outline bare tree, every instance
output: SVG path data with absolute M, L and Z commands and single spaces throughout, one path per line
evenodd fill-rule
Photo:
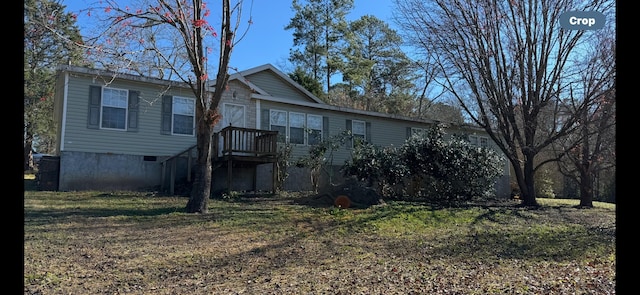
M 572 181 L 578 184 L 580 191 L 580 207 L 593 207 L 593 201 L 596 190 L 595 183 L 601 171 L 611 171 L 615 166 L 615 126 L 616 122 L 615 111 L 615 102 L 616 98 L 615 85 L 616 62 L 615 55 L 615 41 L 609 31 L 603 31 L 594 39 L 589 49 L 591 53 L 590 58 L 580 61 L 585 64 L 585 71 L 580 73 L 580 80 L 571 85 L 570 94 L 564 105 L 568 112 L 574 113 L 578 118 L 579 127 L 576 132 L 560 141 L 554 143 L 554 150 L 560 161 L 558 162 L 561 173 Z M 590 101 L 589 107 L 583 108 L 575 108 L 578 103 L 585 100 Z
M 421 118 L 428 117 L 423 114 L 429 109 L 431 105 L 435 104 L 437 100 L 443 96 L 444 92 L 443 88 L 437 83 L 437 80 L 440 68 L 432 63 L 428 55 L 426 55 L 422 61 L 419 60 L 415 62 L 416 65 L 424 75 L 424 84 L 417 99 L 418 99 L 418 104 L 416 114 L 418 118 Z M 436 90 L 437 94 L 433 94 Z
M 579 117 L 576 113 L 569 116 L 554 116 L 553 124 L 540 125 L 542 110 L 558 110 L 561 97 L 567 93 L 569 84 L 580 69 L 571 67 L 569 60 L 580 55 L 580 45 L 589 32 L 582 30 L 569 30 L 561 28 L 559 20 L 562 13 L 570 11 L 604 11 L 612 8 L 613 4 L 610 0 L 583 1 L 577 0 L 542 0 L 536 1 L 514 0 L 505 1 L 483 0 L 434 0 L 430 1 L 410 0 L 395 0 L 398 24 L 411 36 L 410 43 L 436 55 L 438 64 L 443 72 L 446 90 L 455 96 L 467 116 L 474 122 L 484 128 L 504 153 L 514 168 L 516 180 L 525 206 L 537 206 L 534 183 L 534 175 L 537 167 L 534 161 L 537 154 L 557 140 L 572 133 L 578 126 Z M 580 101 L 575 110 L 585 109 L 591 103 L 587 101 Z
M 82 39 L 73 14 L 64 12 L 65 6 L 61 4 L 59 0 L 26 0 L 24 4 L 24 97 L 24 170 L 34 169 L 33 154 L 34 147 L 43 153 L 54 153 L 55 133 L 55 124 L 53 118 L 53 113 L 55 86 L 55 67 L 60 64 L 84 65 L 83 52 L 76 44 L 82 44 Z
M 105 68 L 113 67 L 141 74 L 145 73 L 156 76 L 173 76 L 189 85 L 196 99 L 195 110 L 196 121 L 197 155 L 193 188 L 185 210 L 190 213 L 207 213 L 212 177 L 211 157 L 213 128 L 221 118 L 217 109 L 229 78 L 228 69 L 233 46 L 243 37 L 236 37 L 241 18 L 242 0 L 238 0 L 233 6 L 229 0 L 221 0 L 220 28 L 217 32 L 207 21 L 210 11 L 203 0 L 156 0 L 151 3 L 145 2 L 136 7 L 119 5 L 116 0 L 108 0 L 100 3 L 106 6 L 89 8 L 95 11 L 103 11 L 106 18 L 107 27 L 91 40 L 91 49 Z M 208 53 L 213 51 L 207 40 L 218 39 L 219 53 L 213 91 L 209 91 L 209 70 Z

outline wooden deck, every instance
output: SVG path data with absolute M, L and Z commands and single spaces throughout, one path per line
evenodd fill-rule
M 214 135 L 214 150 L 217 151 L 213 157 L 213 162 L 231 160 L 229 159 L 251 162 L 261 163 L 274 162 L 277 157 L 277 131 L 260 130 L 256 129 L 242 128 L 229 126 Z
M 212 166 L 213 170 L 223 167 L 227 167 L 227 191 L 232 191 L 231 182 L 233 175 L 233 169 L 234 163 L 241 163 L 244 165 L 256 166 L 259 164 L 272 163 L 273 167 L 272 180 L 272 188 L 275 189 L 276 179 L 277 175 L 276 171 L 277 149 L 277 131 L 263 130 L 228 126 L 213 135 Z M 162 166 L 161 190 L 166 191 L 165 182 L 167 169 L 169 169 L 170 176 L 168 193 L 175 194 L 175 189 L 176 165 L 178 158 L 187 158 L 187 182 L 192 182 L 192 168 L 193 160 L 197 158 L 197 151 L 195 145 L 183 151 L 160 162 Z M 254 170 L 254 191 L 256 182 L 256 174 Z

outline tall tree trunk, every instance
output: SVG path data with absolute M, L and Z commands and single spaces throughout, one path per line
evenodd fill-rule
M 593 193 L 593 183 L 591 159 L 592 153 L 589 131 L 589 123 L 588 113 L 585 109 L 582 116 L 582 120 L 583 124 L 581 129 L 583 137 L 581 145 L 580 165 L 578 167 L 580 175 L 580 207 L 592 207 Z
M 593 179 L 591 176 L 590 170 L 588 164 L 580 170 L 580 202 L 579 207 L 583 207 L 592 208 L 593 206 Z
M 233 41 L 234 31 L 231 30 L 231 8 L 228 0 L 222 0 L 222 6 L 223 18 L 220 40 L 221 55 L 213 93 L 210 97 L 206 86 L 207 80 L 203 77 L 206 73 L 205 67 L 201 59 L 193 60 L 195 72 L 198 78 L 195 90 L 196 96 L 198 100 L 196 107 L 196 118 L 197 150 L 198 154 L 191 196 L 186 208 L 188 213 L 207 213 L 208 209 L 208 199 L 210 198 L 212 181 L 212 172 L 211 153 L 216 151 L 212 151 L 212 143 L 213 129 L 221 117 L 218 112 L 218 106 L 221 100 L 229 79 L 228 66 L 233 45 Z M 200 57 L 204 56 L 203 52 L 204 47 L 201 39 L 197 46 Z
M 527 206 L 531 206 L 535 207 L 539 206 L 536 199 L 535 190 L 535 183 L 534 179 L 535 173 L 534 166 L 533 155 L 525 153 L 524 174 L 524 189 L 520 183 L 521 189 L 521 196 L 523 200 L 522 205 Z
M 33 145 L 33 136 L 27 132 L 27 133 L 24 139 L 24 171 L 31 170 L 35 169 L 34 168 L 33 157 L 32 153 Z
M 591 181 L 586 180 L 587 181 L 583 180 L 580 185 L 580 202 L 579 207 L 593 208 L 593 186 L 591 182 Z
M 194 180 L 189 200 L 186 209 L 188 213 L 207 213 L 208 209 L 208 200 L 210 196 L 211 189 L 212 175 L 211 155 L 212 137 L 213 130 L 212 127 L 207 120 L 201 120 L 197 128 L 197 158 L 195 166 Z

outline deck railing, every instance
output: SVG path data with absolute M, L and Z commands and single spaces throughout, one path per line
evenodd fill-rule
M 214 134 L 213 139 L 212 159 L 214 162 L 224 158 L 227 160 L 245 158 L 252 161 L 274 161 L 277 156 L 277 131 L 262 130 L 229 126 L 224 128 L 219 132 Z M 176 166 L 178 158 L 187 158 L 187 181 L 190 182 L 192 177 L 191 172 L 192 162 L 197 156 L 196 146 L 194 145 L 160 162 L 162 168 L 161 175 L 161 190 L 165 190 L 165 181 L 167 169 L 170 169 L 169 190 L 170 194 L 174 194 L 175 188 Z
M 224 128 L 218 133 L 221 138 L 221 148 L 217 149 L 220 152 L 216 153 L 219 156 L 244 156 L 261 158 L 277 156 L 277 138 L 278 132 L 274 131 L 253 129 L 229 126 Z
M 163 191 L 165 190 L 165 181 L 166 177 L 167 169 L 171 169 L 170 170 L 169 190 L 170 194 L 174 194 L 175 190 L 175 181 L 177 166 L 177 162 L 180 157 L 187 157 L 187 181 L 191 183 L 191 170 L 193 159 L 197 157 L 196 144 L 184 150 L 164 160 L 160 161 L 161 167 L 161 186 L 160 190 Z

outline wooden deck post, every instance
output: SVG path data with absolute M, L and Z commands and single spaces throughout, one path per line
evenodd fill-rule
M 272 165 L 272 193 L 274 194 L 276 193 L 276 189 L 277 177 L 278 171 L 277 162 L 273 162 Z
M 253 187 L 253 192 L 256 192 L 257 190 L 257 170 L 258 164 L 254 165 L 253 182 L 252 189 Z
M 166 168 L 166 162 L 163 161 L 161 164 L 161 176 L 160 189 L 163 193 L 165 188 Z
M 171 160 L 171 165 L 170 184 L 170 193 L 172 196 L 175 192 L 175 184 L 176 172 L 176 168 L 177 164 L 176 163 L 178 158 L 177 157 Z
M 187 153 L 188 157 L 187 161 L 187 181 L 190 182 L 191 182 L 192 178 L 191 176 L 192 170 L 192 152 L 190 149 Z
M 227 192 L 231 192 L 231 188 L 232 170 L 232 160 L 230 155 L 227 162 L 228 169 L 227 174 Z

